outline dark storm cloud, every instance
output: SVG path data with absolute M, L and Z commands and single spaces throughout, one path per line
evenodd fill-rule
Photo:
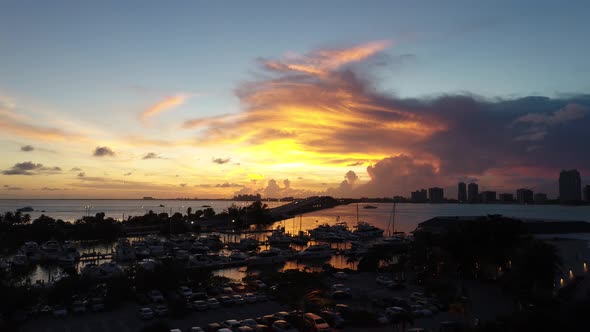
M 104 147 L 96 147 L 93 153 L 93 156 L 98 157 L 111 156 L 115 156 L 115 152 L 110 148 L 106 146 L 102 146 Z
M 26 152 L 30 152 L 35 150 L 35 148 L 33 146 L 29 145 L 25 145 L 20 148 L 21 151 Z

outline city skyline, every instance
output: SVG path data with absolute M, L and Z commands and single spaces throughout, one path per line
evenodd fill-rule
M 457 181 L 491 184 L 478 191 L 512 192 L 519 187 L 558 196 L 556 175 L 563 169 L 579 169 L 582 187 L 590 182 L 590 155 L 586 153 L 590 120 L 590 84 L 585 31 L 590 30 L 584 3 L 502 2 L 474 7 L 460 1 L 442 4 L 434 2 L 406 6 L 393 2 L 377 2 L 368 7 L 329 1 L 304 5 L 259 2 L 257 6 L 180 1 L 173 6 L 141 2 L 86 4 L 59 1 L 31 6 L 17 2 L 4 3 L 0 12 L 0 130 L 0 198 L 140 198 L 144 196 L 230 198 L 237 194 L 260 194 L 264 197 L 331 195 L 337 197 L 378 197 L 405 196 L 418 188 L 443 187 L 446 197 L 456 197 Z

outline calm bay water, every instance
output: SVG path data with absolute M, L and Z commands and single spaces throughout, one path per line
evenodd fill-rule
M 43 214 L 50 217 L 67 221 L 74 221 L 86 215 L 93 215 L 99 212 L 104 212 L 106 216 L 121 220 L 123 217 L 143 215 L 151 210 L 157 213 L 165 212 L 168 213 L 174 213 L 178 212 L 186 214 L 187 208 L 191 207 L 193 211 L 205 209 L 204 205 L 211 206 L 217 214 L 233 204 L 240 206 L 246 206 L 253 202 L 221 200 L 198 200 L 194 201 L 180 200 L 67 200 L 0 200 L 0 213 L 10 211 L 29 206 L 33 208 L 34 212 L 24 212 L 31 215 L 33 220 Z M 275 207 L 284 204 L 280 202 L 264 202 L 270 207 Z

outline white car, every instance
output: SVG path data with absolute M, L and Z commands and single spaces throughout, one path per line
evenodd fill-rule
M 257 302 L 257 296 L 251 293 L 248 293 L 244 295 L 243 298 L 247 303 L 253 303 Z
M 162 294 L 159 290 L 150 290 L 147 294 L 151 301 L 154 302 L 163 302 L 164 300 L 164 298 Z
M 197 300 L 192 303 L 193 310 L 194 309 L 198 311 L 203 311 L 208 309 L 208 303 L 204 301 L 201 300 Z
M 139 309 L 138 314 L 139 318 L 146 320 L 151 319 L 154 317 L 154 313 L 152 309 L 148 307 L 144 307 Z
M 275 332 L 298 332 L 298 330 L 289 323 L 283 320 L 276 320 L 272 325 L 272 330 Z
M 179 329 L 171 329 L 170 332 L 183 332 Z

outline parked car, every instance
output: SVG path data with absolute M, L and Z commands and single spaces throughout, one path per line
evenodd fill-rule
M 150 290 L 147 294 L 151 301 L 154 302 L 163 302 L 164 300 L 164 298 L 162 294 L 159 290 Z
M 244 295 L 243 298 L 244 299 L 246 303 L 253 303 L 257 302 L 257 296 L 252 293 L 248 293 Z
M 235 330 L 235 331 L 240 332 L 255 332 L 257 331 L 253 328 L 248 326 L 241 326 L 236 329 Z
M 277 312 L 272 316 L 277 320 L 281 320 L 288 321 L 290 318 L 290 314 L 288 312 L 280 311 L 282 312 Z
M 241 326 L 240 322 L 236 320 L 232 319 L 233 320 L 227 320 L 223 321 L 220 325 L 225 328 L 228 328 L 232 330 L 236 329 Z
M 90 300 L 90 305 L 91 311 L 95 312 L 102 311 L 105 309 L 104 300 L 100 297 L 95 297 Z
M 170 329 L 170 332 L 183 332 L 179 329 Z
M 377 284 L 383 285 L 387 285 L 393 282 L 394 281 L 390 278 L 386 276 L 380 276 L 382 275 L 378 276 L 377 275 L 376 280 Z
M 206 330 L 208 332 L 217 332 L 222 328 L 220 324 L 218 323 L 211 323 L 207 325 Z
M 154 313 L 152 309 L 148 307 L 144 307 L 139 309 L 138 314 L 139 318 L 145 320 L 151 319 L 154 317 Z
M 334 277 L 334 278 L 343 280 L 348 279 L 348 275 L 346 273 L 339 271 L 341 272 L 337 272 L 333 275 Z
M 258 289 L 263 289 L 267 288 L 267 285 L 263 282 L 260 280 L 256 280 L 255 279 L 254 284 Z
M 349 292 L 351 291 L 339 290 L 335 290 L 337 291 L 332 292 L 332 298 L 335 299 L 342 299 L 351 298 L 352 296 L 353 295 Z
M 153 310 L 156 315 L 161 317 L 162 316 L 166 316 L 168 313 L 168 307 L 165 305 L 162 304 L 160 305 L 155 306 L 154 310 Z
M 201 311 L 207 310 L 208 308 L 209 307 L 207 302 L 205 301 L 199 300 L 195 300 L 191 305 L 194 310 Z
M 190 298 L 193 294 L 192 290 L 189 287 L 185 286 L 180 286 L 177 291 L 179 295 L 180 295 L 185 298 Z
M 192 327 L 188 329 L 187 332 L 204 332 L 204 330 L 200 327 Z
M 234 304 L 244 304 L 245 302 L 244 298 L 240 295 L 235 294 L 237 295 L 232 295 L 232 299 Z
M 272 330 L 275 332 L 298 332 L 298 331 L 294 326 L 287 322 L 283 320 L 276 320 L 272 325 Z
M 82 301 L 74 301 L 72 304 L 71 309 L 74 314 L 81 314 L 86 312 L 86 307 Z
M 261 317 L 257 317 L 256 320 L 259 323 L 263 325 L 272 326 L 272 325 L 277 319 L 273 316 L 275 315 L 265 315 Z
M 59 305 L 57 306 L 55 306 L 52 311 L 53 316 L 57 318 L 62 318 L 67 316 L 68 312 L 65 306 Z
M 225 287 L 222 289 L 222 293 L 224 294 L 228 294 L 227 295 L 233 294 L 234 291 L 233 291 L 232 287 L 231 287 L 227 286 L 229 287 Z
M 326 310 L 324 310 L 319 313 L 319 317 L 320 316 L 326 320 L 331 326 L 338 328 L 343 327 L 345 324 L 345 320 L 344 320 L 339 312 L 332 311 Z
M 392 318 L 400 315 L 406 312 L 406 311 L 404 308 L 396 306 L 392 306 L 394 307 L 390 307 L 386 308 L 385 313 L 388 317 L 392 317 Z
M 215 298 L 210 298 L 206 300 L 208 301 L 207 302 L 208 308 L 213 309 L 219 308 L 220 306 L 220 305 L 219 301 Z
M 219 298 L 219 301 L 222 305 L 227 306 L 231 306 L 234 302 L 231 297 L 227 296 L 223 296 Z
M 248 326 L 254 328 L 259 324 L 256 321 L 256 320 L 249 318 L 250 319 L 245 319 L 239 322 L 243 326 Z
M 326 320 L 319 316 L 315 314 L 311 313 L 305 313 L 303 317 L 306 326 L 314 331 L 319 332 L 331 332 L 331 328 L 330 326 L 326 321 Z
M 235 332 L 231 330 L 232 329 L 226 328 L 222 328 L 216 331 L 219 332 Z

